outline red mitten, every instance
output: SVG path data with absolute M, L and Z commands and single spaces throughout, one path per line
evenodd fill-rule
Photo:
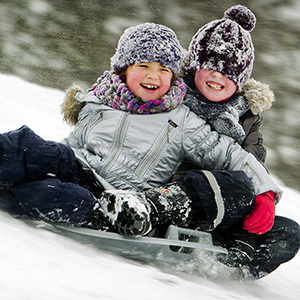
M 251 233 L 264 234 L 272 228 L 274 222 L 275 214 L 274 192 L 269 191 L 265 193 L 258 195 L 255 200 L 255 205 L 253 209 L 245 218 L 243 228 L 244 229 Z

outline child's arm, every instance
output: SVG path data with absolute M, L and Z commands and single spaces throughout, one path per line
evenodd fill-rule
M 241 124 L 245 132 L 246 136 L 244 140 L 241 143 L 242 148 L 251 153 L 264 165 L 266 158 L 266 149 L 263 143 L 263 135 L 260 130 L 263 123 L 263 113 L 267 110 L 271 108 L 272 104 L 275 100 L 274 94 L 267 84 L 262 83 L 251 78 L 246 83 L 243 88 L 243 96 L 247 99 L 250 110 L 240 117 L 239 123 Z
M 265 163 L 267 151 L 265 146 L 263 144 L 263 135 L 260 129 L 261 126 L 263 121 L 263 117 L 260 115 L 253 115 L 249 110 L 245 115 L 240 118 L 240 123 L 243 127 L 246 135 L 244 140 L 240 143 L 243 149 L 250 153 L 252 153 L 256 158 L 259 161 L 263 164 Z

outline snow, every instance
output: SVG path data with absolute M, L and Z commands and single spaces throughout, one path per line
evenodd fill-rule
M 0 291 L 1 299 L 10 300 L 42 300 L 54 299 L 58 300 L 127 299 L 173 299 L 220 299 L 225 300 L 240 299 L 255 300 L 259 299 L 266 300 L 294 300 L 299 299 L 300 287 L 298 281 L 298 277 L 300 266 L 300 255 L 296 256 L 293 260 L 281 266 L 274 272 L 265 278 L 255 282 L 248 282 L 244 283 L 227 280 L 215 281 L 201 277 L 172 270 L 168 272 L 160 268 L 126 259 L 46 230 L 42 228 L 30 226 L 22 221 L 0 211 L 0 234 L 1 238 L 0 257 Z M 0 74 L 1 102 L 1 119 L 0 132 L 12 130 L 26 124 L 44 138 L 59 141 L 67 135 L 70 129 L 63 123 L 60 113 L 60 106 L 65 92 L 39 86 L 10 75 Z M 286 216 L 300 222 L 300 196 L 299 192 L 286 187 L 277 179 L 285 194 L 277 208 L 277 214 Z

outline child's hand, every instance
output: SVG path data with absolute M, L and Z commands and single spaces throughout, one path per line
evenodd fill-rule
M 275 216 L 274 192 L 269 191 L 265 193 L 258 195 L 255 200 L 255 205 L 252 211 L 245 218 L 243 229 L 244 229 L 251 233 L 261 234 L 265 233 L 271 229 L 273 225 Z

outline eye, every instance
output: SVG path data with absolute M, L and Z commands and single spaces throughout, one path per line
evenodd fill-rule
M 147 68 L 149 67 L 145 64 L 138 64 L 139 67 L 143 68 Z
M 167 72 L 168 73 L 172 71 L 167 67 L 161 64 L 160 65 L 160 70 L 164 72 Z
M 171 70 L 167 68 L 161 68 L 161 71 L 168 73 L 171 73 Z

